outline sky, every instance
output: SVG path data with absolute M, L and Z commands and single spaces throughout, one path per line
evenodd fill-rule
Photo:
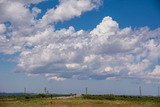
M 76 93 L 80 94 L 85 93 L 85 88 L 88 87 L 88 93 L 93 94 L 108 94 L 139 95 L 139 87 L 142 87 L 142 95 L 158 95 L 158 88 L 160 85 L 160 0 L 26 0 L 0 0 L 0 79 L 0 92 L 24 92 L 25 87 L 29 93 L 43 93 L 45 86 L 50 93 Z

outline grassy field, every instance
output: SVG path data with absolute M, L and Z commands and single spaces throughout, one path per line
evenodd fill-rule
M 51 98 L 51 95 L 31 95 L 29 96 L 12 96 L 0 97 L 0 107 L 160 107 L 160 98 L 158 97 L 147 97 L 129 96 L 123 96 L 105 95 L 87 95 L 68 97 L 67 95 L 63 96 L 54 96 L 54 94 Z

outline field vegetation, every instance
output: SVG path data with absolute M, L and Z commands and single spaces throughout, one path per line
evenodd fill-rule
M 47 94 L 49 95 L 43 94 L 34 94 L 36 95 L 24 94 L 26 95 L 16 96 L 1 96 L 0 99 L 0 107 L 160 107 L 160 97 L 146 96 L 132 96 L 114 95 L 76 95 L 66 94 L 62 95 L 56 94 Z

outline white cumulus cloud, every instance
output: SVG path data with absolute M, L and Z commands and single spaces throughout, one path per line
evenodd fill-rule
M 101 0 L 60 0 L 60 4 L 55 8 L 48 10 L 46 14 L 42 17 L 41 23 L 45 24 L 49 24 L 55 22 L 68 20 L 75 17 L 79 16 L 83 13 L 91 10 L 95 8 L 99 7 L 100 3 L 101 5 Z
M 38 75 L 41 74 L 46 76 L 50 80 L 54 80 L 61 81 L 69 78 L 84 79 L 95 79 L 99 80 L 103 79 L 106 80 L 126 78 L 135 78 L 147 80 L 159 79 L 160 41 L 160 28 L 154 29 L 156 30 L 151 30 L 147 27 L 143 27 L 138 29 L 133 29 L 130 27 L 122 28 L 124 29 L 119 28 L 119 24 L 115 20 L 108 16 L 103 18 L 102 20 L 93 30 L 89 31 L 82 30 L 76 31 L 73 26 L 72 26 L 67 29 L 66 28 L 57 30 L 53 27 L 55 22 L 70 20 L 72 18 L 80 16 L 85 12 L 90 11 L 97 8 L 101 5 L 101 0 L 60 0 L 58 5 L 53 8 L 48 10 L 41 19 L 34 18 L 42 11 L 36 7 L 29 9 L 29 4 L 42 2 L 44 0 L 30 0 L 26 1 L 22 0 L 21 2 L 17 0 L 2 0 L 0 3 L 0 14 L 2 15 L 0 18 L 0 53 L 9 54 L 13 54 L 19 52 L 18 60 L 17 62 L 16 71 L 22 72 L 26 73 L 30 75 L 34 74 Z
M 159 29 L 154 30 L 152 31 L 145 27 L 140 29 L 135 30 L 128 28 L 120 29 L 117 22 L 110 17 L 105 17 L 102 21 L 96 28 L 89 32 L 81 30 L 76 32 L 73 27 L 69 27 L 68 29 L 52 30 L 52 28 L 48 28 L 32 37 L 27 37 L 28 42 L 29 42 L 35 46 L 33 49 L 27 51 L 23 51 L 19 59 L 19 64 L 16 66 L 22 71 L 27 72 L 35 74 L 43 74 L 45 73 L 50 74 L 49 78 L 55 80 L 59 78 L 63 78 L 62 80 L 66 78 L 89 79 L 104 79 L 109 80 L 106 78 L 121 78 L 125 77 L 132 78 L 136 78 L 151 79 L 151 77 L 156 71 L 152 68 L 158 65 L 157 59 L 159 58 L 160 53 L 159 46 L 160 48 L 159 39 Z M 153 35 L 157 33 L 158 35 Z M 150 57 L 153 56 L 153 58 Z

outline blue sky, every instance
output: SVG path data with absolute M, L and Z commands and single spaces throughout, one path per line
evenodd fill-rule
M 96 27 L 97 24 L 106 16 L 110 16 L 119 23 L 121 29 L 122 28 L 130 26 L 134 28 L 140 28 L 138 27 L 148 26 L 152 29 L 154 29 L 160 26 L 159 24 L 160 22 L 160 14 L 159 1 L 157 0 L 140 0 L 142 1 L 136 0 L 121 0 L 123 1 L 115 0 L 104 0 L 103 3 L 103 5 L 97 10 L 96 10 L 89 12 L 86 13 L 81 16 L 62 23 L 59 23 L 55 26 L 59 29 L 60 28 L 66 27 L 66 28 L 72 25 L 73 26 L 78 30 L 82 29 L 89 30 L 90 30 Z M 93 20 L 90 20 L 91 19 Z M 83 24 L 84 23 L 86 24 Z
M 3 16 L 0 16 L 0 82 L 0 92 L 23 92 L 25 86 L 28 92 L 32 92 L 39 93 L 44 92 L 44 87 L 47 87 L 48 91 L 52 93 L 85 93 L 85 87 L 88 87 L 88 92 L 92 94 L 116 94 L 139 95 L 139 86 L 142 86 L 142 95 L 157 95 L 160 77 L 160 34 L 159 36 L 160 28 L 160 4 L 159 0 L 82 0 L 82 2 L 69 0 L 60 0 L 62 1 L 54 0 L 31 0 L 27 2 L 24 0 L 22 2 L 7 0 L 10 2 L 0 2 L 0 12 Z M 6 25 L 5 22 L 10 22 L 12 27 Z M 11 17 L 9 12 L 16 13 Z M 82 7 L 78 7 L 77 4 L 82 4 Z M 62 8 L 62 13 L 57 9 Z M 75 45 L 77 48 L 72 49 Z M 72 8 L 65 8 L 69 6 Z M 7 38 L 9 34 L 10 38 Z

